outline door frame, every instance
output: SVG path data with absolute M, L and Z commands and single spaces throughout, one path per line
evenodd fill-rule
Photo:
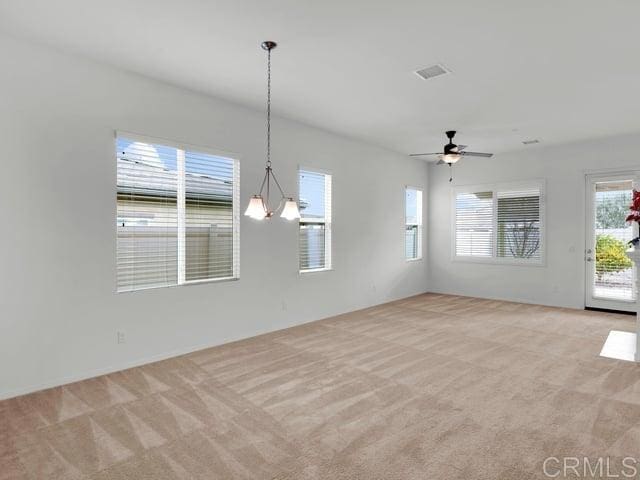
M 585 241 L 583 261 L 584 271 L 584 298 L 585 308 L 622 311 L 627 312 L 636 312 L 637 306 L 637 301 L 623 301 L 610 300 L 594 298 L 592 294 L 592 283 L 595 276 L 595 231 L 594 192 L 593 186 L 598 181 L 632 180 L 633 189 L 640 183 L 640 170 L 630 168 L 623 170 L 600 170 L 596 172 L 586 172 L 585 177 L 584 241 Z M 636 224 L 634 227 L 634 237 L 638 233 Z M 594 261 L 586 261 L 590 254 Z

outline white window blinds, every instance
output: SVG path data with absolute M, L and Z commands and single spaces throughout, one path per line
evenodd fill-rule
M 331 175 L 307 170 L 299 170 L 300 219 L 299 224 L 299 267 L 301 272 L 331 269 Z
M 238 206 L 239 170 L 236 160 L 174 147 L 132 140 L 118 136 L 117 141 L 117 288 L 119 292 L 182 284 L 199 281 L 236 278 L 239 274 L 239 249 Z
M 541 239 L 540 220 L 540 188 L 497 191 L 497 256 L 503 258 L 540 260 L 540 246 Z
M 419 189 L 408 187 L 405 190 L 405 258 L 408 260 L 418 259 L 422 257 L 422 191 Z
M 456 198 L 456 256 L 491 257 L 493 250 L 493 192 L 480 191 L 482 192 L 459 193 Z
M 471 190 L 458 190 L 455 197 L 455 256 L 460 257 L 472 257 L 500 261 L 513 261 L 517 263 L 541 263 L 543 250 L 542 207 L 543 190 L 541 182 L 533 182 L 528 184 L 502 185 L 490 188 L 482 187 Z

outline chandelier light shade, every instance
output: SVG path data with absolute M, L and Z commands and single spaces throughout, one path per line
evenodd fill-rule
M 245 212 L 245 215 L 257 220 L 261 220 L 265 218 L 267 214 L 267 211 L 264 204 L 263 199 L 260 195 L 253 195 L 250 200 L 247 208 Z
M 297 202 L 292 199 L 294 198 L 288 198 L 285 202 L 282 212 L 280 216 L 288 220 L 292 220 L 300 218 Z
M 271 139 L 271 52 L 277 45 L 274 41 L 264 41 L 261 46 L 267 53 L 268 60 L 267 61 L 267 158 L 265 168 L 265 174 L 258 194 L 253 195 L 250 199 L 246 210 L 245 215 L 257 220 L 269 219 L 282 208 L 281 217 L 291 221 L 300 218 L 298 206 L 297 202 L 291 197 L 285 195 L 279 183 L 276 178 L 271 165 L 270 151 Z M 275 209 L 270 208 L 270 193 L 272 180 L 280 194 L 279 202 Z

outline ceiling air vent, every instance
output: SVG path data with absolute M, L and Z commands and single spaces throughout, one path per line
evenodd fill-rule
M 436 64 L 419 70 L 418 69 L 415 73 L 422 78 L 426 80 L 439 76 L 451 73 L 451 71 L 441 64 Z
M 536 144 L 540 143 L 540 140 L 536 139 L 533 139 L 529 140 L 525 140 L 521 142 L 525 145 L 529 145 Z

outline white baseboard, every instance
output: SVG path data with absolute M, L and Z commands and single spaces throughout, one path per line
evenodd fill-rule
M 562 308 L 581 309 L 584 307 L 580 306 L 551 302 L 545 302 L 530 298 L 511 296 L 487 295 L 482 295 L 464 291 L 439 289 L 440 288 L 432 288 L 429 293 L 434 293 L 448 295 L 453 295 L 478 298 L 501 301 L 529 304 L 536 305 Z
M 0 391 L 0 400 L 3 400 L 47 389 L 61 386 L 96 377 L 160 361 L 213 347 L 234 341 L 233 339 L 228 341 L 199 345 L 190 347 L 131 361 L 108 367 L 92 370 L 79 374 L 62 377 L 41 383 L 7 391 Z
M 200 344 L 142 358 L 103 368 L 96 369 L 74 375 L 56 378 L 51 380 L 36 384 L 29 385 L 12 390 L 0 391 L 0 400 L 4 400 L 15 397 L 88 379 L 156 362 L 229 343 L 270 333 L 284 329 L 318 321 L 323 319 L 314 319 L 289 325 L 284 325 L 273 329 L 256 332 L 248 336 L 240 336 L 236 338 L 229 338 L 219 341 Z M 402 297 L 388 299 L 383 302 L 370 304 L 354 310 L 350 310 L 336 313 L 332 316 L 339 315 L 382 304 L 408 297 Z M 420 295 L 427 292 L 422 292 L 410 296 Z

